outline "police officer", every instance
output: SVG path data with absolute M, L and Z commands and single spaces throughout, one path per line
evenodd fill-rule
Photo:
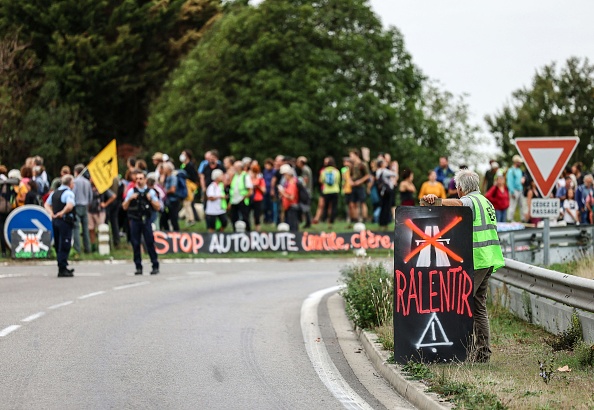
M 135 188 L 129 190 L 122 205 L 123 209 L 127 212 L 130 223 L 130 236 L 132 244 L 134 257 L 134 261 L 136 269 L 135 274 L 142 275 L 142 262 L 140 246 L 141 244 L 141 235 L 144 239 L 146 249 L 149 254 L 152 265 L 151 275 L 159 274 L 159 264 L 154 244 L 153 232 L 151 222 L 152 210 L 160 210 L 160 201 L 154 189 L 149 189 L 146 184 L 146 177 L 143 171 L 137 170 L 133 172 L 136 184 Z
M 505 264 L 496 229 L 496 214 L 493 206 L 479 191 L 479 175 L 467 169 L 462 169 L 455 174 L 456 188 L 460 199 L 451 198 L 442 200 L 442 206 L 467 206 L 471 208 L 473 213 L 473 248 L 474 270 L 474 289 L 473 293 L 475 305 L 474 318 L 474 345 L 470 352 L 472 360 L 478 362 L 488 362 L 491 354 L 490 345 L 490 332 L 486 304 L 486 296 L 489 276 Z M 427 203 L 433 204 L 437 196 L 430 194 L 422 197 Z
M 73 277 L 74 269 L 68 269 L 68 258 L 72 243 L 72 236 L 75 220 L 75 196 L 73 191 L 74 185 L 74 176 L 67 174 L 61 177 L 61 186 L 49 195 L 45 203 L 45 209 L 51 214 L 54 239 L 54 245 L 57 255 L 58 273 L 58 277 Z

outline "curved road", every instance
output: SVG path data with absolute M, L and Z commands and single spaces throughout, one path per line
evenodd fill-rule
M 206 263 L 162 263 L 159 276 L 134 276 L 132 263 L 76 265 L 75 278 L 55 278 L 55 266 L 9 266 L 0 268 L 0 408 L 20 409 L 280 409 L 411 408 L 389 388 L 358 360 L 348 362 L 344 356 L 364 356 L 349 346 L 344 353 L 339 341 L 351 337 L 342 329 L 335 332 L 328 301 L 338 283 L 340 269 L 346 262 L 316 260 L 304 262 L 232 260 L 224 261 L 211 260 Z M 372 388 L 365 388 L 362 373 L 371 379 Z M 356 397 L 345 397 L 341 386 L 352 391 Z M 312 298 L 307 296 L 324 289 Z

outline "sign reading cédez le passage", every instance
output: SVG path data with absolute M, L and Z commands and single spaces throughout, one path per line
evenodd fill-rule
M 397 207 L 394 252 L 394 354 L 396 362 L 404 364 L 410 361 L 465 361 L 473 326 L 474 302 L 473 298 L 472 211 L 467 207 L 434 207 Z

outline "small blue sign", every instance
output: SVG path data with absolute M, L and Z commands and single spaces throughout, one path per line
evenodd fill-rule
M 50 215 L 43 207 L 36 205 L 24 205 L 13 210 L 8 216 L 5 223 L 4 236 L 7 243 L 10 243 L 10 234 L 12 230 L 25 229 L 40 229 L 49 231 L 53 240 L 52 222 Z

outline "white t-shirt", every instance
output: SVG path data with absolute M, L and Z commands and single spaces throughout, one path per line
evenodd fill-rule
M 218 199 L 212 200 L 207 200 L 205 210 L 205 215 L 220 215 L 226 213 L 226 210 L 222 209 L 221 205 L 221 201 L 220 197 L 224 195 L 219 186 L 216 182 L 212 182 L 208 187 L 206 193 L 207 198 L 210 197 L 215 197 Z
M 568 223 L 575 223 L 579 221 L 579 211 L 579 207 L 576 201 L 572 199 L 566 199 L 563 204 L 564 213 L 563 220 Z M 573 213 L 577 215 L 578 219 L 578 220 L 575 220 L 571 214 L 566 210 L 570 210 L 574 212 Z

